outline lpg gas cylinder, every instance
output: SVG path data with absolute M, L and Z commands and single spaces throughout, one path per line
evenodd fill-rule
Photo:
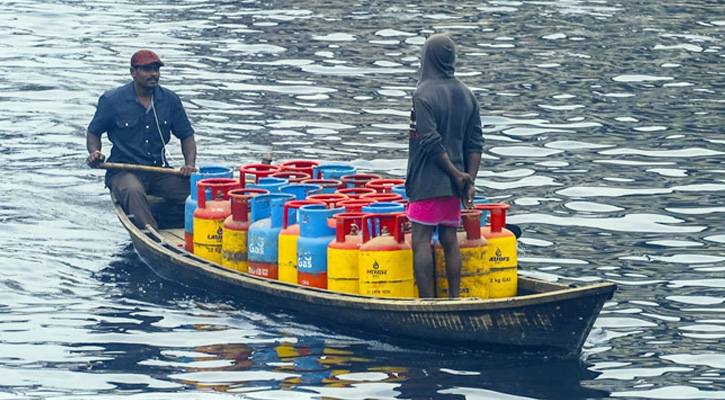
M 204 166 L 199 168 L 198 172 L 193 173 L 190 178 L 190 194 L 185 201 L 185 247 L 188 252 L 193 252 L 193 215 L 198 205 L 197 196 L 197 182 L 203 179 L 216 177 L 225 178 L 233 178 L 233 170 L 228 167 L 213 165 L 210 166 Z M 206 200 L 211 200 L 208 196 Z
M 481 210 L 461 210 L 462 229 L 457 234 L 462 261 L 460 288 L 460 297 L 474 297 L 487 298 L 489 294 L 490 278 L 488 264 L 483 261 L 487 244 L 486 239 L 482 237 L 480 225 Z M 442 245 L 438 241 L 434 243 L 436 279 L 436 297 L 449 297 L 450 295 L 446 271 L 446 264 Z
M 327 248 L 328 268 L 328 289 L 332 291 L 355 294 L 359 294 L 359 249 L 362 243 L 362 237 L 361 233 L 362 223 L 362 217 L 367 214 L 360 212 L 346 212 L 334 215 L 336 223 L 336 235 L 334 240 L 330 242 Z
M 321 201 L 317 200 L 291 200 L 284 203 L 283 225 L 280 231 L 278 241 L 278 260 L 279 270 L 278 279 L 283 282 L 294 283 L 298 283 L 297 254 L 297 243 L 300 233 L 298 210 L 302 206 L 310 204 L 325 204 Z
M 371 203 L 362 207 L 362 212 L 377 214 L 392 213 L 405 212 L 405 205 L 389 201 L 376 201 L 378 202 Z M 360 199 L 367 199 L 370 197 L 363 197 Z
M 517 292 L 517 241 L 513 232 L 505 228 L 506 222 L 506 210 L 510 208 L 508 204 L 491 203 L 487 204 L 474 204 L 475 209 L 490 211 L 490 224 L 483 227 L 481 231 L 488 244 L 484 259 L 490 270 L 490 280 L 489 297 L 498 298 L 515 296 Z
M 222 246 L 223 224 L 225 220 L 231 213 L 231 206 L 228 195 L 229 191 L 240 187 L 239 181 L 232 178 L 209 178 L 198 181 L 197 186 L 197 196 L 198 206 L 194 213 L 194 253 L 207 260 L 222 264 Z M 211 200 L 207 200 L 207 191 L 209 191 Z
M 395 194 L 400 194 L 402 199 L 407 199 L 407 194 L 406 190 L 405 185 L 404 183 L 395 185 L 391 188 L 391 192 Z
M 378 192 L 374 189 L 361 187 L 347 187 L 336 190 L 334 193 L 337 194 L 343 194 L 347 196 L 351 199 L 359 199 L 362 195 L 376 193 Z
M 355 167 L 343 164 L 322 164 L 314 167 L 314 173 L 313 177 L 316 179 L 329 179 L 340 180 L 342 176 L 351 175 L 355 174 L 357 171 Z
M 313 194 L 317 194 L 321 193 L 322 187 L 319 185 L 303 183 L 290 183 L 279 188 L 279 192 L 284 193 L 293 194 L 296 200 L 305 200 L 309 195 Z
M 342 187 L 343 183 L 339 180 L 333 179 L 308 179 L 301 182 L 303 183 L 319 185 L 323 188 L 320 193 L 325 194 L 332 194 Z
M 292 160 L 279 163 L 283 171 L 287 171 L 302 172 L 314 177 L 314 168 L 320 164 L 319 162 L 311 160 Z
M 256 183 L 250 183 L 246 185 L 246 187 L 253 188 L 258 188 L 267 190 L 271 193 L 275 193 L 279 191 L 279 187 L 280 188 L 290 183 L 286 180 L 281 178 L 267 177 L 263 177 L 258 179 Z
M 373 199 L 379 202 L 392 202 L 404 199 L 403 198 L 402 195 L 395 193 L 384 193 L 374 192 L 376 193 L 365 194 L 361 195 L 360 198 L 369 199 Z
M 248 231 L 251 224 L 249 212 L 249 199 L 259 194 L 268 193 L 268 191 L 260 189 L 250 189 L 235 189 L 228 192 L 231 204 L 231 214 L 225 220 L 223 224 L 222 247 L 222 265 L 225 267 L 247 273 L 248 271 Z
M 273 174 L 282 170 L 282 167 L 274 165 L 266 164 L 250 164 L 240 167 L 239 171 L 240 175 L 240 180 L 242 187 L 246 187 L 247 183 L 257 183 L 260 178 L 269 176 Z M 252 175 L 253 179 L 250 181 L 247 180 L 247 175 Z
M 376 189 L 375 190 L 380 193 L 391 193 L 393 187 L 405 183 L 405 180 L 401 179 L 373 179 L 375 180 L 368 181 L 365 185 L 365 187 Z
M 405 242 L 404 233 L 404 225 L 407 219 L 403 214 L 371 214 L 363 216 L 363 243 L 360 248 L 359 255 L 359 280 L 360 294 L 379 297 L 404 297 L 413 298 L 416 294 L 413 267 L 413 255 L 411 246 Z
M 298 212 L 300 229 L 300 234 L 297 244 L 297 253 L 298 283 L 301 285 L 322 288 L 327 288 L 327 246 L 335 237 L 335 228 L 328 223 L 328 219 L 334 215 L 343 212 L 345 208 L 336 208 L 328 209 L 325 204 L 312 204 L 300 207 Z
M 251 199 L 251 215 L 252 223 L 249 228 L 248 235 L 248 268 L 249 274 L 274 280 L 278 279 L 278 237 L 282 228 L 284 207 L 285 202 L 295 199 L 292 194 L 271 193 L 256 196 Z
M 308 174 L 303 172 L 295 171 L 278 171 L 268 176 L 272 177 L 286 179 L 290 184 L 297 183 L 302 183 L 302 181 L 313 178 Z
M 381 176 L 374 174 L 354 174 L 350 175 L 346 175 L 341 177 L 340 179 L 344 187 L 351 188 L 365 187 L 367 182 L 377 179 L 381 179 Z
M 353 198 L 337 202 L 337 207 L 344 207 L 347 212 L 362 212 L 363 207 L 376 202 L 376 200 L 372 199 L 351 199 Z

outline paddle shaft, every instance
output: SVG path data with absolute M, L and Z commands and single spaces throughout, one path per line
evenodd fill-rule
M 178 175 L 182 175 L 181 171 L 176 169 L 134 164 L 114 163 L 105 162 L 99 164 L 98 168 L 105 169 L 116 169 L 132 171 L 138 171 L 153 172 L 169 174 Z

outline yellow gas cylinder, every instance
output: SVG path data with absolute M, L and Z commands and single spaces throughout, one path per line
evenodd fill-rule
M 209 178 L 198 181 L 197 185 L 198 195 L 197 199 L 198 204 L 193 216 L 193 234 L 194 254 L 213 262 L 222 264 L 222 245 L 223 225 L 225 220 L 231 213 L 231 205 L 228 196 L 228 192 L 241 186 L 238 180 L 231 178 Z M 207 199 L 206 191 L 211 191 L 210 200 Z
M 289 283 L 298 283 L 297 256 L 297 242 L 300 235 L 300 227 L 298 223 L 298 218 L 297 211 L 290 213 L 289 209 L 299 209 L 301 206 L 311 204 L 325 204 L 319 200 L 289 200 L 284 205 L 283 225 L 278 238 L 278 267 L 279 265 L 278 280 Z
M 488 242 L 482 236 L 480 222 L 482 211 L 478 210 L 461 210 L 462 229 L 457 233 L 462 259 L 462 264 L 460 288 L 460 297 L 473 297 L 488 298 L 490 283 L 489 266 L 483 261 Z M 449 287 L 446 272 L 446 267 L 443 249 L 439 241 L 434 244 L 436 277 L 436 297 L 449 297 Z
M 328 278 L 327 288 L 332 291 L 355 294 L 359 294 L 359 250 L 362 243 L 361 226 L 362 228 L 362 219 L 365 213 L 359 212 L 347 212 L 334 215 L 336 223 L 336 237 L 327 247 L 328 261 L 327 280 Z
M 486 238 L 488 244 L 484 259 L 490 269 L 490 278 L 489 297 L 494 298 L 511 297 L 517 294 L 517 242 L 514 233 L 505 228 L 506 222 L 506 211 L 511 207 L 507 204 L 489 203 L 475 205 L 476 210 L 490 211 L 490 224 L 481 228 L 482 235 Z
M 371 214 L 363 217 L 363 243 L 360 248 L 358 260 L 359 264 L 360 294 L 379 297 L 404 297 L 411 298 L 416 296 L 415 283 L 413 268 L 413 254 L 411 246 L 405 241 L 404 226 L 407 219 L 404 214 Z
M 248 273 L 248 241 L 247 239 L 249 227 L 251 223 L 249 212 L 249 199 L 258 194 L 270 193 L 268 190 L 260 189 L 247 189 L 233 189 L 228 192 L 231 204 L 231 214 L 225 220 L 223 224 L 222 245 L 222 264 L 224 267 Z

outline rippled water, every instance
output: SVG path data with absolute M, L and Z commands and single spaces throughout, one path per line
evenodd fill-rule
M 725 398 L 725 304 L 725 231 L 723 225 L 725 130 L 724 70 L 725 6 L 721 1 L 611 1 L 367 2 L 153 1 L 18 1 L 4 2 L 0 15 L 0 199 L 0 398 L 158 398 L 510 399 L 643 398 L 676 399 Z M 128 236 L 112 214 L 100 173 L 85 168 L 85 130 L 101 92 L 129 81 L 127 62 L 135 49 L 154 48 L 166 63 L 161 83 L 181 94 L 198 135 L 199 165 L 220 164 L 239 167 L 272 152 L 277 160 L 304 158 L 349 162 L 364 171 L 400 176 L 405 172 L 407 115 L 417 76 L 419 50 L 427 34 L 450 31 L 459 46 L 458 75 L 473 89 L 481 102 L 487 146 L 477 183 L 482 195 L 513 205 L 509 221 L 522 226 L 520 268 L 528 274 L 574 282 L 608 280 L 620 285 L 587 341 L 581 361 L 572 362 L 403 348 L 370 338 L 340 335 L 280 312 L 256 309 L 219 294 L 199 291 L 157 278 L 134 254 Z

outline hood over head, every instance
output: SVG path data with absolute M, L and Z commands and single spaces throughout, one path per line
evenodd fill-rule
M 446 33 L 441 33 L 430 36 L 426 41 L 423 47 L 419 85 L 424 81 L 431 79 L 438 79 L 453 78 L 455 69 L 455 48 L 452 38 Z

